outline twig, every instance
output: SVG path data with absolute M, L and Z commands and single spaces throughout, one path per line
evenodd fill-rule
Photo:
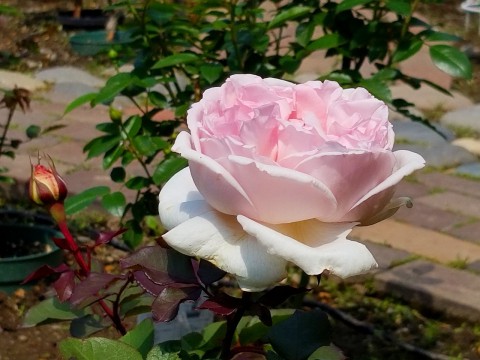
M 450 360 L 452 357 L 426 350 L 405 342 L 398 340 L 390 334 L 376 329 L 373 325 L 367 322 L 361 321 L 342 311 L 320 302 L 312 300 L 304 300 L 304 305 L 311 307 L 319 308 L 327 313 L 334 318 L 355 329 L 367 334 L 371 335 L 384 342 L 389 342 L 409 352 L 420 355 L 426 358 L 434 360 Z

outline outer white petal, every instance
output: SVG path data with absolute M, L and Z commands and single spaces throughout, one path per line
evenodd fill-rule
M 364 245 L 345 238 L 357 223 L 322 223 L 316 220 L 311 220 L 294 224 L 285 224 L 272 228 L 240 215 L 237 218 L 245 231 L 257 239 L 267 250 L 269 254 L 281 257 L 296 264 L 308 274 L 313 275 L 321 274 L 324 270 L 328 270 L 337 275 L 343 277 L 359 274 L 369 270 L 377 265 L 372 255 Z M 294 239 L 291 235 L 299 237 Z
M 246 233 L 233 216 L 225 215 L 213 210 L 187 220 L 166 233 L 163 237 L 168 244 L 178 251 L 187 255 L 196 256 L 209 261 L 221 269 L 236 276 L 240 288 L 246 291 L 260 291 L 277 282 L 285 277 L 286 260 L 273 254 L 268 254 L 264 247 L 253 237 Z
M 190 169 L 187 167 L 173 176 L 162 189 L 159 195 L 159 213 L 161 221 L 164 227 L 169 230 L 191 218 L 212 210 L 199 192 L 194 183 L 190 173 Z

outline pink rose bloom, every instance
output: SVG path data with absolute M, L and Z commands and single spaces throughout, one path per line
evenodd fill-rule
M 344 90 L 335 82 L 313 81 L 298 85 L 277 79 L 265 79 L 252 75 L 233 75 L 222 86 L 205 91 L 203 99 L 190 108 L 187 119 L 190 132 L 179 133 L 173 148 L 189 161 L 189 167 L 176 174 L 161 191 L 159 209 L 161 220 L 169 231 L 163 236 L 168 243 L 180 252 L 205 259 L 235 276 L 243 290 L 259 291 L 282 279 L 288 262 L 292 262 L 313 276 L 327 270 L 345 277 L 366 271 L 377 265 L 366 247 L 345 237 L 358 224 L 369 225 L 392 215 L 398 207 L 406 203 L 405 198 L 392 200 L 395 185 L 405 176 L 424 166 L 424 159 L 416 153 L 405 151 L 392 152 L 394 133 L 388 119 L 388 107 L 361 88 Z

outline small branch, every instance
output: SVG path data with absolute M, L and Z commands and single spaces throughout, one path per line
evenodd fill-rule
M 1 156 L 4 144 L 8 130 L 15 111 L 15 106 L 14 106 L 10 108 L 9 107 L 9 111 L 7 121 L 5 126 L 3 132 L 0 142 L 0 156 Z
M 388 342 L 397 346 L 409 352 L 434 360 L 449 360 L 451 357 L 441 354 L 429 351 L 407 343 L 397 340 L 391 335 L 383 331 L 377 330 L 372 324 L 359 320 L 344 312 L 338 309 L 317 301 L 311 300 L 305 300 L 304 305 L 315 308 L 319 308 L 327 313 L 334 318 L 353 328 L 366 334 L 371 335 L 384 342 Z

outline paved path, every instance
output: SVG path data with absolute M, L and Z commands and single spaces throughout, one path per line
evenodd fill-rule
M 480 107 L 472 104 L 469 100 L 457 95 L 462 100 L 448 104 L 452 110 L 437 127 L 446 136 L 447 140 L 422 126 L 400 120 L 394 121 L 398 144 L 397 148 L 413 149 L 423 154 L 431 167 L 405 179 L 398 187 L 397 194 L 414 198 L 414 208 L 401 210 L 392 218 L 373 226 L 356 228 L 351 236 L 364 242 L 376 256 L 380 268 L 372 274 L 379 289 L 384 289 L 431 307 L 446 311 L 454 315 L 465 316 L 480 320 L 480 235 L 480 184 L 478 154 L 478 142 L 473 138 L 467 147 L 456 146 L 452 142 L 458 140 L 448 126 L 453 123 L 457 126 L 476 126 L 474 119 L 480 120 Z M 101 158 L 86 160 L 82 150 L 86 142 L 99 134 L 94 125 L 108 120 L 108 109 L 102 105 L 92 109 L 88 106 L 84 106 L 63 117 L 65 105 L 81 94 L 97 89 L 105 80 L 77 70 L 61 68 L 40 72 L 30 84 L 23 76 L 21 80 L 29 86 L 42 89 L 35 92 L 31 113 L 15 113 L 11 134 L 25 140 L 23 133 L 28 125 L 36 124 L 44 128 L 61 124 L 65 127 L 22 144 L 13 162 L 1 157 L 1 165 L 10 168 L 10 175 L 22 181 L 27 181 L 30 171 L 30 158 L 35 159 L 37 152 L 49 154 L 55 161 L 58 170 L 67 180 L 70 191 L 74 193 L 95 185 L 108 185 L 117 190 L 120 186 L 111 182 L 108 170 L 103 170 Z M 424 110 L 437 108 L 439 96 L 429 93 L 430 103 L 422 96 Z M 126 170 L 131 174 L 141 174 L 141 169 L 132 165 Z M 315 70 L 313 61 L 300 76 L 311 74 Z M 0 120 L 6 117 L 6 110 L 0 110 Z M 466 178 L 460 174 L 471 176 Z

